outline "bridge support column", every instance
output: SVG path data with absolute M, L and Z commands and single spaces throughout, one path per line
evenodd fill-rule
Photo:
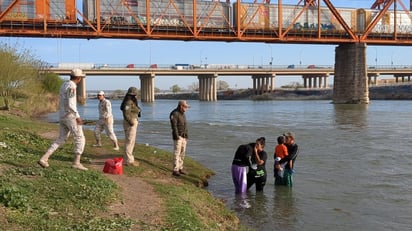
M 395 74 L 394 76 L 396 84 L 397 83 L 399 82 L 399 78 L 401 78 L 401 82 L 403 83 L 404 82 L 410 82 L 411 78 L 412 77 L 408 74 Z
M 304 81 L 304 88 L 327 88 L 327 83 L 329 75 L 330 74 L 321 74 L 323 75 L 317 74 L 305 74 L 307 75 L 302 75 L 302 77 Z
M 325 74 L 327 75 L 323 76 L 323 87 L 321 88 L 328 88 L 328 84 L 329 74 Z
M 86 103 L 87 98 L 86 87 L 86 80 L 85 82 L 86 77 L 83 77 L 80 82 L 77 86 L 76 93 L 77 91 L 77 102 L 82 105 L 85 105 Z
M 266 93 L 268 93 L 274 91 L 274 79 L 276 75 L 275 74 L 271 75 L 252 75 L 253 85 L 253 89 L 255 93 L 255 95 L 260 95 Z
M 155 75 L 153 74 L 146 74 L 144 75 L 140 75 L 141 89 L 141 101 L 144 102 L 153 102 L 155 101 L 154 92 L 154 79 Z
M 343 44 L 338 46 L 335 51 L 335 69 L 333 96 L 333 103 L 340 104 L 369 104 L 369 95 L 367 71 L 366 58 L 366 43 L 357 43 L 355 44 Z
M 374 73 L 372 74 L 368 74 L 368 85 L 377 85 L 378 83 L 378 81 L 379 73 Z
M 217 78 L 217 74 L 210 74 L 208 75 L 200 75 L 198 76 L 199 82 L 199 100 L 202 101 L 217 101 L 217 84 L 216 80 Z
M 304 83 L 304 88 L 308 88 L 308 80 L 310 79 L 303 77 L 305 76 L 302 76 Z

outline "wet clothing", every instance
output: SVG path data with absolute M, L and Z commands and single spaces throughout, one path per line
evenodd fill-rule
M 249 171 L 247 175 L 247 186 L 248 190 L 254 183 L 257 191 L 263 191 L 263 189 L 266 183 L 267 178 L 267 174 L 265 166 L 268 157 L 266 151 L 262 151 L 258 153 L 259 157 L 264 163 L 261 165 L 257 165 L 257 169 L 252 169 L 254 168 L 249 167 Z M 256 164 L 257 162 L 254 155 L 252 155 L 252 165 Z
M 251 166 L 251 157 L 253 153 L 254 149 L 255 143 L 250 143 L 248 144 L 240 145 L 236 151 L 233 160 L 232 164 L 234 165 L 243 166 Z
M 97 144 L 101 144 L 101 138 L 100 136 L 102 131 L 105 130 L 107 136 L 117 145 L 117 138 L 114 132 L 113 125 L 114 121 L 112 111 L 111 102 L 108 100 L 104 98 L 103 100 L 99 101 L 98 107 L 99 113 L 99 119 L 96 123 L 96 126 L 94 131 L 95 137 Z
M 293 186 L 293 179 L 294 171 L 293 169 L 295 165 L 296 159 L 298 155 L 299 150 L 298 149 L 298 144 L 294 143 L 290 145 L 286 144 L 288 151 L 289 155 L 279 161 L 280 165 L 281 164 L 285 163 L 285 171 L 283 176 L 284 177 L 280 179 L 276 178 L 275 181 L 275 185 L 285 185 L 291 187 Z M 292 161 L 292 167 L 291 169 L 289 162 Z
M 172 135 L 174 146 L 174 164 L 173 171 L 178 172 L 178 171 L 183 169 L 184 160 L 186 152 L 188 133 L 187 123 L 185 113 L 180 110 L 178 105 L 178 107 L 173 110 L 170 114 L 169 117 L 172 131 Z
M 125 142 L 124 151 L 125 149 L 124 158 L 125 164 L 132 164 L 134 161 L 134 157 L 133 152 L 136 141 L 136 137 L 138 124 L 138 118 L 140 114 L 140 109 L 137 103 L 136 96 L 126 94 L 126 95 L 121 105 L 121 109 L 123 113 L 123 126 L 125 134 Z
M 295 143 L 294 143 L 291 145 L 286 144 L 287 150 L 288 148 L 288 156 L 287 156 L 283 158 L 278 162 L 281 164 L 286 163 L 285 169 L 291 169 L 289 163 L 291 160 L 293 165 L 292 168 L 292 170 L 295 163 L 296 159 L 298 155 L 298 145 Z
M 276 175 L 283 177 L 283 174 L 284 170 L 280 170 L 276 168 L 280 167 L 284 169 L 285 165 L 285 163 L 284 162 L 281 166 L 279 163 L 280 162 L 275 159 L 279 158 L 281 159 L 288 155 L 288 151 L 286 145 L 284 144 L 278 144 L 275 148 L 274 156 L 275 160 L 274 165 L 274 176 L 276 179 Z
M 237 149 L 234 156 L 232 163 L 231 174 L 232 172 L 232 179 L 235 186 L 235 193 L 239 194 L 240 193 L 245 193 L 247 189 L 247 172 L 250 165 L 251 167 L 251 157 L 253 153 L 254 149 L 255 143 L 250 143 L 248 144 L 240 145 Z
M 233 182 L 235 186 L 235 193 L 237 194 L 241 193 L 245 193 L 247 189 L 247 175 L 248 167 L 246 166 L 240 166 L 233 164 L 231 168 L 232 178 Z

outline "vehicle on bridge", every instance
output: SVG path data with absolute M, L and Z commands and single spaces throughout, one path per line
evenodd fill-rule
M 174 69 L 180 70 L 187 69 L 192 69 L 192 65 L 188 64 L 176 64 L 171 67 Z

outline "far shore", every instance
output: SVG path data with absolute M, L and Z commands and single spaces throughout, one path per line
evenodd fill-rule
M 249 88 L 250 89 L 241 89 L 218 91 L 217 96 L 217 100 L 332 100 L 333 94 L 333 89 L 331 88 L 316 89 L 300 88 L 293 89 L 289 88 L 278 88 L 271 92 L 267 92 L 260 95 L 256 95 L 253 89 Z M 411 83 L 391 84 L 390 85 L 374 86 L 369 87 L 369 98 L 372 100 L 408 100 L 412 99 L 412 81 Z M 176 93 L 168 92 L 163 93 L 155 93 L 155 99 L 180 99 L 199 100 L 199 92 L 180 92 Z M 118 90 L 113 91 L 106 91 L 106 98 L 113 99 L 123 99 L 125 92 Z M 93 90 L 88 93 L 88 98 L 93 99 L 97 97 Z

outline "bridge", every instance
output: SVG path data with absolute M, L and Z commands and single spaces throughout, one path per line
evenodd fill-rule
M 0 2 L 0 36 L 23 37 L 97 39 L 101 38 L 197 41 L 256 42 L 287 44 L 330 44 L 337 45 L 335 59 L 333 102 L 338 103 L 368 103 L 368 69 L 366 63 L 366 44 L 377 45 L 412 46 L 412 0 L 405 4 L 403 0 L 371 0 L 369 4 L 354 9 L 343 5 L 336 6 L 332 0 L 279 0 L 275 2 L 268 0 L 259 1 L 199 0 L 186 1 L 182 0 L 83 0 L 81 6 L 76 5 L 76 0 L 34 0 L 30 1 L 11 0 Z M 208 89 L 214 88 L 214 82 L 207 80 L 206 84 Z M 147 88 L 154 88 L 149 81 Z
M 154 78 L 157 76 L 197 76 L 199 80 L 199 95 L 200 100 L 211 101 L 217 100 L 217 94 L 216 81 L 219 76 L 251 76 L 253 83 L 253 90 L 257 95 L 274 91 L 275 87 L 274 80 L 276 76 L 302 76 L 305 88 L 326 88 L 329 76 L 334 74 L 334 67 L 330 66 L 315 65 L 303 66 L 279 66 L 265 65 L 261 66 L 229 65 L 228 64 L 222 65 L 215 64 L 201 67 L 190 65 L 179 66 L 179 64 L 169 65 L 160 65 L 152 66 L 133 64 L 89 65 L 82 65 L 90 68 L 82 68 L 87 76 L 140 76 L 141 98 L 143 102 L 154 102 Z M 369 85 L 377 85 L 377 77 L 386 75 L 395 77 L 396 82 L 411 81 L 412 70 L 412 66 L 402 66 L 392 65 L 390 66 L 370 66 L 367 73 Z M 73 66 L 62 65 L 66 68 L 58 67 L 59 65 L 51 66 L 48 71 L 61 75 L 69 75 L 72 69 L 76 67 L 74 63 Z M 85 79 L 83 79 L 79 85 L 79 95 L 80 101 L 86 100 L 86 94 Z

